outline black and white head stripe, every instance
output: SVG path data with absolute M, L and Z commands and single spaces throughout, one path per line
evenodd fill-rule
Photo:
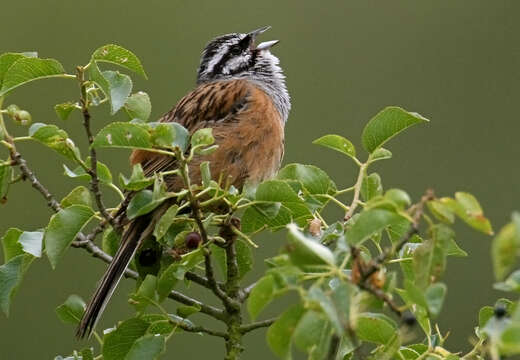
M 197 75 L 197 84 L 205 83 L 222 80 L 237 79 L 248 79 L 254 82 L 272 97 L 282 116 L 286 121 L 290 108 L 290 101 L 285 84 L 285 79 L 277 57 L 270 52 L 270 48 L 279 41 L 270 41 L 255 45 L 255 37 L 265 31 L 270 27 L 264 27 L 246 34 L 242 33 L 235 33 L 219 36 L 208 43 L 203 51 Z

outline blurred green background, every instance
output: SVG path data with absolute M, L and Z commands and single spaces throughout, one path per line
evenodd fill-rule
M 274 51 L 281 59 L 293 101 L 293 108 L 286 129 L 286 163 L 297 162 L 319 165 L 331 174 L 338 184 L 348 186 L 354 181 L 354 166 L 339 154 L 311 145 L 312 140 L 326 133 L 339 133 L 359 145 L 360 132 L 367 120 L 386 105 L 398 105 L 432 119 L 429 125 L 415 128 L 388 144 L 395 157 L 376 166 L 386 188 L 399 187 L 408 190 L 416 200 L 427 187 L 433 187 L 438 195 L 449 195 L 462 188 L 478 196 L 496 231 L 508 220 L 510 212 L 520 208 L 518 135 L 520 128 L 518 113 L 520 42 L 519 1 L 415 1 L 226 1 L 67 1 L 5 0 L 0 3 L 0 52 L 37 50 L 41 57 L 56 57 L 72 73 L 76 64 L 85 64 L 94 49 L 106 43 L 116 43 L 131 49 L 141 58 L 149 76 L 149 81 L 135 78 L 135 88 L 149 92 L 153 103 L 153 116 L 158 117 L 193 87 L 201 49 L 212 36 L 230 32 L 245 32 L 267 24 L 273 27 L 261 40 L 281 39 Z M 72 248 L 54 273 L 46 260 L 34 262 L 16 298 L 9 319 L 0 314 L 0 359 L 49 359 L 58 354 L 66 355 L 79 346 L 73 339 L 73 327 L 60 324 L 53 310 L 73 292 L 88 298 L 106 266 L 81 251 Z M 457 241 L 471 257 L 450 259 L 445 277 L 449 290 L 443 313 L 439 320 L 442 331 L 452 331 L 448 343 L 453 350 L 465 350 L 477 320 L 477 311 L 481 306 L 493 303 L 501 294 L 492 290 L 490 238 L 458 225 Z M 53 104 L 77 99 L 77 85 L 71 81 L 55 79 L 26 85 L 7 100 L 29 110 L 37 122 L 59 123 L 84 146 L 78 115 L 62 123 L 53 112 Z M 7 205 L 0 206 L 0 233 L 12 226 L 33 230 L 46 225 L 50 212 L 38 194 L 27 183 L 13 186 Z M 22 151 L 43 182 L 60 198 L 78 184 L 62 176 L 61 159 L 42 147 L 23 143 Z M 188 334 L 177 336 L 168 346 L 169 359 L 223 358 L 221 340 Z M 133 311 L 125 300 L 134 283 L 125 280 L 107 310 L 101 325 L 109 326 Z M 265 332 L 259 331 L 246 339 L 245 359 L 274 359 L 264 342 Z M 283 242 L 283 234 L 262 236 L 258 258 L 274 254 Z M 125 151 L 103 151 L 100 156 L 118 171 L 129 172 Z M 94 123 L 97 129 L 111 121 L 105 109 L 94 111 Z

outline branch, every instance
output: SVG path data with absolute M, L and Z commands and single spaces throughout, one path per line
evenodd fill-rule
M 200 233 L 203 244 L 209 243 L 209 240 L 207 232 L 202 221 L 202 216 L 198 199 L 194 194 L 191 185 L 187 163 L 181 151 L 177 149 L 176 154 L 181 163 L 179 169 L 181 177 L 188 192 L 188 199 L 192 210 L 192 214 Z M 220 287 L 215 278 L 209 249 L 206 246 L 203 250 L 206 276 L 209 286 L 209 287 L 217 297 L 221 299 L 226 309 L 233 311 L 240 308 L 240 304 L 225 293 Z
M 240 326 L 239 331 L 243 334 L 245 334 L 254 330 L 265 327 L 268 327 L 274 323 L 277 319 L 278 318 L 274 318 L 266 320 L 252 323 Z
M 368 165 L 367 163 L 364 163 L 360 165 L 360 167 L 358 177 L 354 186 L 354 196 L 351 204 L 348 211 L 347 211 L 345 215 L 344 220 L 345 221 L 349 220 L 352 216 L 359 203 L 360 191 L 361 191 L 362 183 L 366 169 Z
M 205 333 L 212 336 L 221 337 L 227 340 L 229 337 L 227 333 L 222 332 L 214 330 L 208 329 L 202 326 L 195 326 L 186 324 L 181 322 L 177 322 L 172 320 L 170 320 L 171 323 L 188 332 L 201 333 Z
M 90 184 L 92 193 L 94 194 L 95 200 L 98 208 L 103 217 L 108 221 L 113 228 L 117 231 L 119 227 L 114 220 L 112 216 L 108 212 L 102 201 L 102 196 L 99 185 L 99 180 L 97 172 L 97 154 L 95 148 L 92 146 L 93 142 L 93 137 L 90 125 L 90 119 L 91 117 L 88 108 L 88 98 L 86 90 L 86 85 L 84 79 L 84 69 L 81 67 L 77 67 L 77 78 L 80 84 L 81 96 L 80 100 L 82 109 L 83 119 L 83 125 L 85 129 L 89 145 L 90 153 L 90 168 L 86 169 L 91 178 Z

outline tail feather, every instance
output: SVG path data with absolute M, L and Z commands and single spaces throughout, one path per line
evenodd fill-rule
M 142 241 L 152 233 L 153 229 L 153 222 L 146 216 L 135 219 L 123 233 L 121 244 L 107 270 L 101 280 L 94 294 L 86 308 L 85 312 L 79 325 L 76 334 L 77 338 L 83 338 L 86 336 L 90 336 L 120 280 Z

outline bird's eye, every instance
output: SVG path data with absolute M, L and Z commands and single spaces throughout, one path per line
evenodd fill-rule
M 242 50 L 239 46 L 233 46 L 230 50 L 231 54 L 233 55 L 237 55 L 241 54 Z

